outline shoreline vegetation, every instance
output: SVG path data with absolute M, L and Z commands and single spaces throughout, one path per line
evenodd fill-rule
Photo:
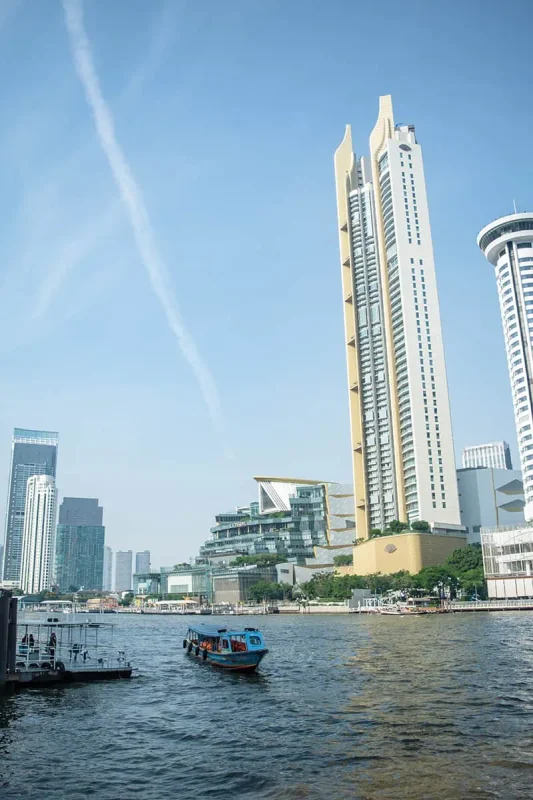
M 268 600 L 297 599 L 335 601 L 343 601 L 350 598 L 354 589 L 368 589 L 374 594 L 378 595 L 393 591 L 401 591 L 407 593 L 433 592 L 440 586 L 453 600 L 460 592 L 466 599 L 475 596 L 480 599 L 486 599 L 487 595 L 482 560 L 481 546 L 476 544 L 455 550 L 442 566 L 424 567 L 418 574 L 412 574 L 406 571 L 385 575 L 378 573 L 365 576 L 355 575 L 338 575 L 334 573 L 318 572 L 308 581 L 296 587 L 264 582 L 257 583 L 250 592 L 250 601 L 261 602 Z M 335 566 L 345 566 L 353 563 L 349 556 L 338 556 L 335 560 Z
M 310 600 L 342 602 L 350 598 L 354 589 L 369 589 L 373 595 L 383 595 L 389 592 L 399 591 L 407 595 L 442 591 L 453 600 L 460 594 L 465 600 L 473 596 L 479 599 L 487 599 L 486 583 L 483 570 L 481 546 L 476 543 L 454 551 L 443 565 L 423 568 L 417 575 L 404 571 L 386 575 L 379 573 L 368 575 L 340 575 L 333 572 L 318 571 L 309 581 L 294 586 L 262 580 L 250 587 L 248 601 L 257 604 L 274 601 L 306 601 Z M 238 556 L 231 566 L 269 566 L 284 562 L 286 557 L 274 554 L 262 554 L 254 556 Z M 83 602 L 85 593 L 73 587 L 71 592 L 61 594 L 52 591 L 40 593 L 39 600 L 72 600 L 77 599 Z M 349 566 L 353 563 L 352 556 L 340 555 L 333 558 L 335 567 Z M 186 595 L 147 595 L 145 600 L 182 600 Z M 132 592 L 118 602 L 121 607 L 128 607 L 134 603 L 134 596 Z M 98 592 L 87 592 L 87 596 L 98 597 Z

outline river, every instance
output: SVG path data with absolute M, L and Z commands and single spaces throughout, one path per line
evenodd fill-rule
M 183 656 L 182 640 L 189 618 L 116 615 L 116 640 L 125 642 L 139 674 L 134 680 L 24 692 L 0 701 L 0 797 L 4 800 L 80 800 L 89 796 L 101 800 L 185 800 L 203 798 L 240 798 L 276 800 L 445 800 L 449 798 L 533 798 L 533 614 L 504 612 L 405 618 L 356 615 L 214 618 L 217 622 L 258 626 L 263 630 L 270 652 L 255 675 L 230 674 Z

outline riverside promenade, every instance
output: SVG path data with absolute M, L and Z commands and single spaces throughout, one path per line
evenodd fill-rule
M 455 612 L 505 611 L 528 611 L 533 610 L 533 599 L 503 599 L 499 600 L 473 601 L 453 601 L 450 606 L 451 610 Z

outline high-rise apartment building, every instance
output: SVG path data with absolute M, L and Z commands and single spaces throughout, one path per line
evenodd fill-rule
M 335 165 L 346 344 L 357 538 L 368 539 L 371 529 L 383 529 L 395 518 L 409 523 L 423 518 L 436 531 L 461 531 L 448 391 L 429 215 L 421 150 L 412 125 L 394 125 L 391 96 L 381 97 L 378 119 L 370 137 L 370 158 L 357 160 L 353 151 L 350 125 L 335 155 Z
M 519 452 L 525 492 L 525 520 L 533 520 L 533 350 L 532 346 L 533 328 L 533 213 L 516 213 L 498 219 L 485 227 L 478 235 L 478 245 L 495 270 L 512 393 Z
M 118 592 L 132 591 L 132 550 L 116 552 L 115 571 L 115 591 Z
M 150 551 L 146 550 L 144 551 L 136 552 L 135 563 L 135 574 L 146 574 L 150 573 Z
M 7 501 L 3 567 L 3 579 L 9 581 L 19 581 L 21 572 L 22 548 L 27 484 L 30 477 L 41 474 L 56 477 L 58 438 L 58 432 L 32 430 L 15 428 L 13 437 Z
M 358 533 L 365 536 L 372 527 L 382 527 L 393 518 L 411 521 L 422 518 L 440 526 L 459 526 L 459 511 L 448 393 L 433 252 L 421 148 L 412 125 L 394 126 L 391 96 L 381 97 L 378 120 L 370 138 L 370 162 L 355 160 L 349 126 L 335 157 L 351 418 Z
M 510 449 L 507 442 L 496 442 L 463 448 L 462 463 L 463 468 L 472 468 L 485 467 L 495 469 L 503 469 L 512 470 L 512 463 Z
M 104 550 L 103 579 L 103 587 L 104 591 L 112 591 L 113 585 L 112 580 L 113 558 L 113 552 L 111 547 L 105 545 Z
M 25 506 L 23 538 L 20 581 L 22 590 L 27 593 L 38 593 L 50 588 L 53 580 L 56 514 L 56 501 L 57 495 L 54 477 L 47 475 L 36 475 L 28 479 Z
M 99 590 L 103 588 L 105 529 L 103 525 L 103 509 L 95 498 L 71 498 L 65 497 L 60 507 L 56 538 L 55 567 L 55 580 L 61 591 L 71 591 L 81 589 Z

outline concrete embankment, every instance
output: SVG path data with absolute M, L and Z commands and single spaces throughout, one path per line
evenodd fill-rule
M 290 613 L 297 614 L 304 614 L 345 613 L 349 613 L 349 607 L 344 604 L 314 604 L 304 606 L 292 605 L 278 606 L 278 610 L 280 614 L 286 614 Z

